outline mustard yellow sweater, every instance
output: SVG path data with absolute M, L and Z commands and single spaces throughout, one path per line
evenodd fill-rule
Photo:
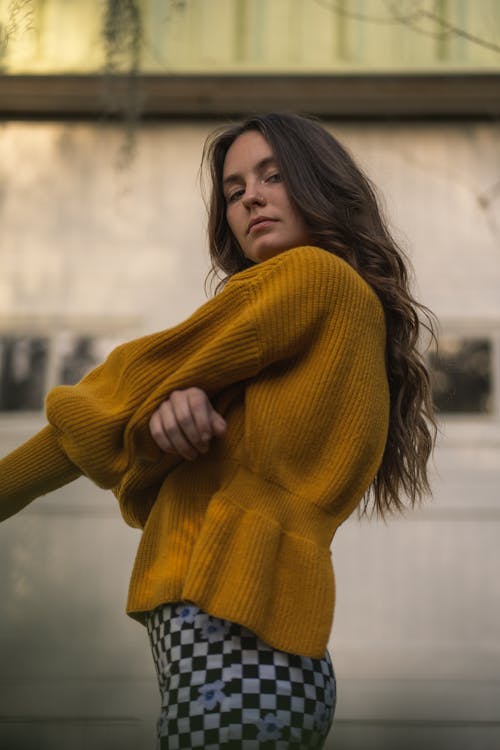
M 114 490 L 126 522 L 143 530 L 130 584 L 127 612 L 134 617 L 167 601 L 190 600 L 215 616 L 241 623 L 276 648 L 312 657 L 324 656 L 334 610 L 334 580 L 329 547 L 336 530 L 358 504 L 380 465 L 387 435 L 389 399 L 385 365 L 385 329 L 383 309 L 374 292 L 347 263 L 318 247 L 297 247 L 233 276 L 222 292 L 178 326 L 122 345 L 76 386 L 58 386 L 47 395 L 48 426 L 0 462 L 0 520 L 11 515 L 36 498 L 84 474 L 101 487 Z M 229 424 L 225 436 L 214 442 L 209 452 L 192 462 L 161 453 L 148 434 L 148 420 L 153 411 L 174 390 L 192 386 L 203 388 Z

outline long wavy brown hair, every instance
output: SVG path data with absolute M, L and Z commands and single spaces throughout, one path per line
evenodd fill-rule
M 301 214 L 309 230 L 310 242 L 344 259 L 371 285 L 381 301 L 385 312 L 387 331 L 386 362 L 390 394 L 390 413 L 388 437 L 381 465 L 361 504 L 361 512 L 366 513 L 370 507 L 383 517 L 386 512 L 402 511 L 408 503 L 412 506 L 430 492 L 428 465 L 436 435 L 429 376 L 420 347 L 422 329 L 435 341 L 435 318 L 429 310 L 413 298 L 409 288 L 408 259 L 392 237 L 383 216 L 374 186 L 342 145 L 314 119 L 293 114 L 276 113 L 254 116 L 239 124 L 219 128 L 206 140 L 201 167 L 208 167 L 212 189 L 208 203 L 208 236 L 213 275 L 225 275 L 217 289 L 233 274 L 254 264 L 245 256 L 229 228 L 226 218 L 226 202 L 222 187 L 223 168 L 227 151 L 238 136 L 249 130 L 259 131 L 271 146 L 290 199 Z

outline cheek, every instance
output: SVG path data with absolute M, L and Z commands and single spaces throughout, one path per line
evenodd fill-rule
M 235 212 L 228 207 L 226 211 L 226 221 L 229 228 L 233 235 L 236 236 L 238 235 L 238 223 L 236 215 L 235 217 Z
M 296 208 L 291 202 L 287 194 L 283 192 L 282 199 L 283 203 L 283 207 L 290 223 L 294 228 L 295 231 L 300 230 L 305 230 L 305 223 L 301 215 Z
M 226 212 L 226 219 L 227 225 L 230 234 L 233 240 L 239 247 L 243 252 L 245 244 L 245 239 L 244 232 L 241 226 L 241 221 L 239 223 L 235 217 L 233 212 Z
M 305 233 L 306 229 L 305 223 L 301 215 L 297 213 L 294 207 L 290 207 L 290 222 L 295 232 Z
M 305 223 L 301 217 L 297 215 L 295 226 L 295 242 L 302 244 L 310 244 L 310 233 Z

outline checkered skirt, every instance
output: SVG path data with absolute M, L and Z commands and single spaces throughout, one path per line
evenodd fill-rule
M 284 652 L 272 648 L 243 626 L 211 616 L 189 603 L 164 604 L 146 615 L 146 623 L 158 677 L 161 696 L 161 712 L 158 724 L 159 748 L 171 750 L 202 748 L 206 750 L 235 749 L 309 750 L 322 748 L 332 724 L 336 698 L 335 676 L 328 651 L 322 659 L 314 659 Z

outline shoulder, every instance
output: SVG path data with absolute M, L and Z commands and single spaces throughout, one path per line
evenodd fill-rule
M 339 299 L 363 299 L 381 309 L 381 304 L 375 292 L 356 270 L 340 257 L 318 246 L 300 246 L 286 251 L 236 274 L 228 280 L 226 287 L 235 289 L 243 287 L 258 290 L 268 285 L 272 286 L 283 283 L 286 288 L 297 288 L 301 293 L 312 297 L 339 301 Z
M 331 275 L 337 271 L 341 271 L 343 266 L 348 266 L 337 256 L 319 247 L 313 246 L 299 246 L 283 252 L 265 261 L 232 275 L 226 283 L 226 287 L 257 284 L 271 277 L 290 274 L 297 274 L 299 278 L 310 278 L 317 273 Z

